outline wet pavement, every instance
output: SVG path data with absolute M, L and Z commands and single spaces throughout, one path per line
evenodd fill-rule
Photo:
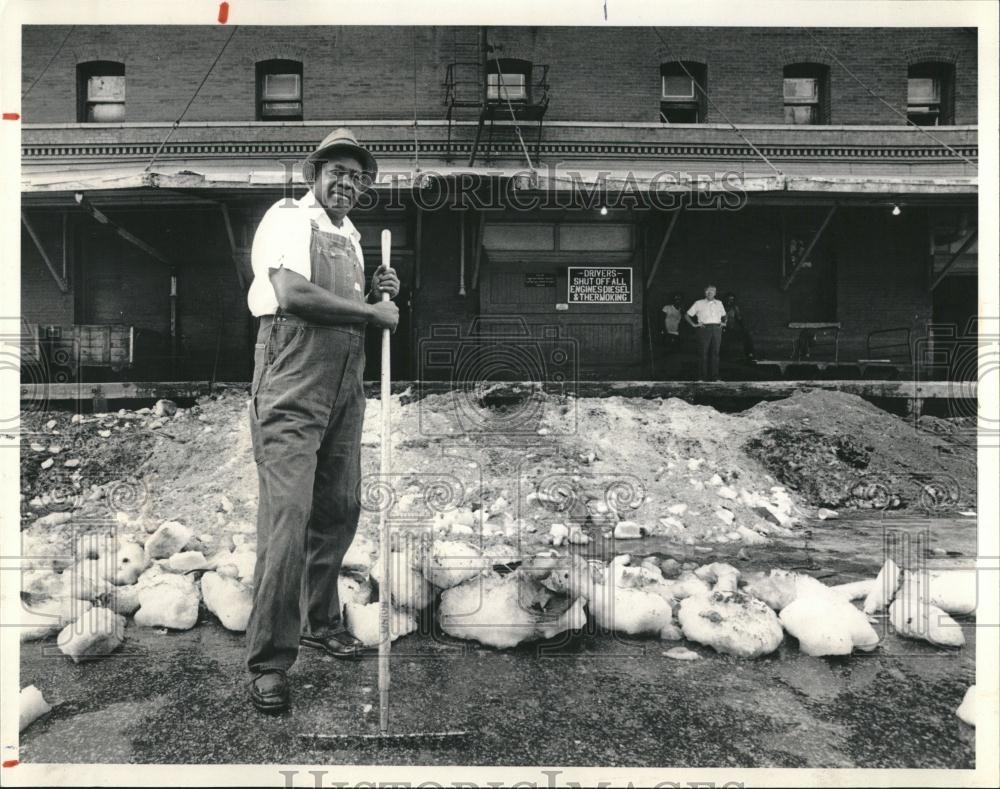
M 332 748 L 318 743 L 314 736 L 378 731 L 377 667 L 375 658 L 346 663 L 306 649 L 290 674 L 294 709 L 277 717 L 258 714 L 247 702 L 241 635 L 227 632 L 208 615 L 194 630 L 173 633 L 128 625 L 126 646 L 111 658 L 76 666 L 58 653 L 52 640 L 23 647 L 20 685 L 37 685 L 55 708 L 21 735 L 21 762 L 150 763 L 532 765 L 722 767 L 839 767 L 974 768 L 974 732 L 953 714 L 975 674 L 975 622 L 971 617 L 960 620 L 968 643 L 958 651 L 897 637 L 879 619 L 883 641 L 876 651 L 836 659 L 803 656 L 790 636 L 773 655 L 752 662 L 721 655 L 688 642 L 704 659 L 684 663 L 663 656 L 674 643 L 587 632 L 502 652 L 449 638 L 428 628 L 394 643 L 392 663 L 392 730 L 399 733 L 463 729 L 470 736 L 432 748 L 406 744 Z M 831 584 L 874 576 L 881 563 L 885 531 L 928 536 L 935 566 L 969 562 L 975 555 L 975 519 L 896 519 L 816 522 L 798 539 L 754 551 L 736 565 L 746 570 L 797 566 Z M 629 546 L 645 554 L 657 548 L 647 539 Z M 693 555 L 701 562 L 727 558 L 715 552 Z

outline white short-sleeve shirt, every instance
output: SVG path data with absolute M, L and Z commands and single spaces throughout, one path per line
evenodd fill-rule
M 667 332 L 671 334 L 679 334 L 679 327 L 682 315 L 681 310 L 672 304 L 667 304 L 661 309 L 665 315 L 665 324 Z
M 721 324 L 722 319 L 726 314 L 725 308 L 720 300 L 714 299 L 710 301 L 706 299 L 699 299 L 693 303 L 687 312 L 688 316 L 697 317 L 699 324 L 706 325 L 716 325 Z
M 254 277 L 247 295 L 248 307 L 254 316 L 274 314 L 279 306 L 267 269 L 285 267 L 309 279 L 311 275 L 310 244 L 311 240 L 311 220 L 315 220 L 320 230 L 350 238 L 359 263 L 363 270 L 364 262 L 360 234 L 346 215 L 340 228 L 336 227 L 311 190 L 298 200 L 283 198 L 269 208 L 256 231 L 251 250 L 251 261 Z

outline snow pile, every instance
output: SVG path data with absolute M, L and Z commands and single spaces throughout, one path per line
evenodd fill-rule
M 865 615 L 842 596 L 831 592 L 824 594 L 808 594 L 798 597 L 782 609 L 779 616 L 781 623 L 790 635 L 798 639 L 800 651 L 811 656 L 849 655 L 855 649 L 870 651 L 878 647 L 879 637 Z
M 51 711 L 52 707 L 45 699 L 41 691 L 32 684 L 21 689 L 19 696 L 19 731 L 23 731 L 36 720 Z
M 76 662 L 108 656 L 120 647 L 124 640 L 125 618 L 105 608 L 91 608 L 77 620 L 69 624 L 59 633 L 57 644 L 61 652 Z
M 967 690 L 960 705 L 956 711 L 956 715 L 965 723 L 974 727 L 976 726 L 976 702 L 977 694 L 976 685 L 972 685 Z
M 198 621 L 200 595 L 193 579 L 189 576 L 162 571 L 158 567 L 152 569 L 139 578 L 138 599 L 140 607 L 134 616 L 136 624 L 144 626 L 156 626 L 184 630 L 192 628 Z
M 201 595 L 207 609 L 215 615 L 226 629 L 242 633 L 246 630 L 252 607 L 252 590 L 238 580 L 207 571 L 201 578 Z
M 600 629 L 669 641 L 685 641 L 749 659 L 776 650 L 788 632 L 806 655 L 841 654 L 874 647 L 870 617 L 884 616 L 902 636 L 957 646 L 965 639 L 952 617 L 975 612 L 975 573 L 933 570 L 920 576 L 887 562 L 877 578 L 832 588 L 807 575 L 781 570 L 746 573 L 725 562 L 684 563 L 637 558 L 648 543 L 677 546 L 686 556 L 765 546 L 795 533 L 814 505 L 838 503 L 813 493 L 823 473 L 839 491 L 852 475 L 904 464 L 952 472 L 965 494 L 971 491 L 960 454 L 935 454 L 937 467 L 914 461 L 931 443 L 900 420 L 848 395 L 813 392 L 730 415 L 675 399 L 527 397 L 503 426 L 530 430 L 530 451 L 460 417 L 454 396 L 393 396 L 393 461 L 391 581 L 394 638 L 415 631 L 422 617 L 436 617 L 446 633 L 498 648 L 575 633 L 589 617 Z M 120 646 L 125 616 L 138 626 L 194 628 L 203 607 L 231 631 L 243 630 L 249 615 L 256 562 L 257 485 L 243 392 L 224 392 L 187 409 L 171 404 L 74 420 L 27 415 L 21 450 L 25 614 L 22 638 L 58 637 L 77 660 Z M 370 646 L 378 642 L 378 606 L 372 602 L 380 581 L 377 507 L 365 507 L 338 584 L 348 628 Z M 363 476 L 377 473 L 378 406 L 367 409 L 363 435 Z M 483 399 L 472 404 L 484 420 L 499 413 Z M 149 457 L 136 461 L 129 447 L 144 447 Z M 114 532 L 90 530 L 111 520 Z
M 780 645 L 783 639 L 782 627 L 773 611 L 761 601 L 748 595 L 737 592 L 713 592 L 685 598 L 679 606 L 678 617 L 684 636 L 690 640 L 709 646 L 719 652 L 745 658 L 754 658 L 771 653 Z
M 586 621 L 582 598 L 577 598 L 568 605 L 550 605 L 556 597 L 528 574 L 516 571 L 503 576 L 493 572 L 464 582 L 447 590 L 442 594 L 438 615 L 442 630 L 450 636 L 473 640 L 497 648 L 513 647 L 522 642 L 549 638 L 583 627 Z
M 365 604 L 349 602 L 345 604 L 345 621 L 348 631 L 362 642 L 366 647 L 376 647 L 381 640 L 379 621 L 380 613 L 380 604 L 376 602 Z M 390 640 L 394 641 L 417 630 L 417 622 L 412 614 L 404 610 L 392 607 L 390 613 Z

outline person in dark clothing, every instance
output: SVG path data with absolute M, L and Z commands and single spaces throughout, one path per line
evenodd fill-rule
M 683 297 L 681 293 L 675 292 L 672 297 L 670 302 L 661 309 L 664 314 L 664 330 L 668 352 L 675 353 L 679 349 L 680 337 L 680 328 L 683 316 Z
M 722 300 L 726 311 L 727 319 L 723 334 L 723 347 L 741 348 L 744 357 L 749 361 L 753 361 L 755 357 L 752 335 L 741 308 L 737 302 L 737 298 L 735 292 L 728 292 Z

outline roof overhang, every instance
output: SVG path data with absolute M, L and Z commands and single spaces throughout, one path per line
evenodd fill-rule
M 691 174 L 617 167 L 613 169 L 539 168 L 442 167 L 431 169 L 384 169 L 374 187 L 378 193 L 398 191 L 405 200 L 407 194 L 434 188 L 478 190 L 488 185 L 501 190 L 498 194 L 578 193 L 583 200 L 625 200 L 629 194 L 641 195 L 678 193 L 741 194 L 790 198 L 827 197 L 832 199 L 913 197 L 922 200 L 972 198 L 978 194 L 978 178 L 957 176 L 809 175 L 725 172 Z M 71 170 L 61 167 L 23 167 L 22 172 L 22 197 L 24 204 L 57 204 L 79 192 L 146 201 L 210 202 L 230 196 L 301 194 L 306 187 L 299 170 L 264 163 L 211 165 L 203 161 L 161 166 L 147 171 L 137 164 L 76 167 Z

